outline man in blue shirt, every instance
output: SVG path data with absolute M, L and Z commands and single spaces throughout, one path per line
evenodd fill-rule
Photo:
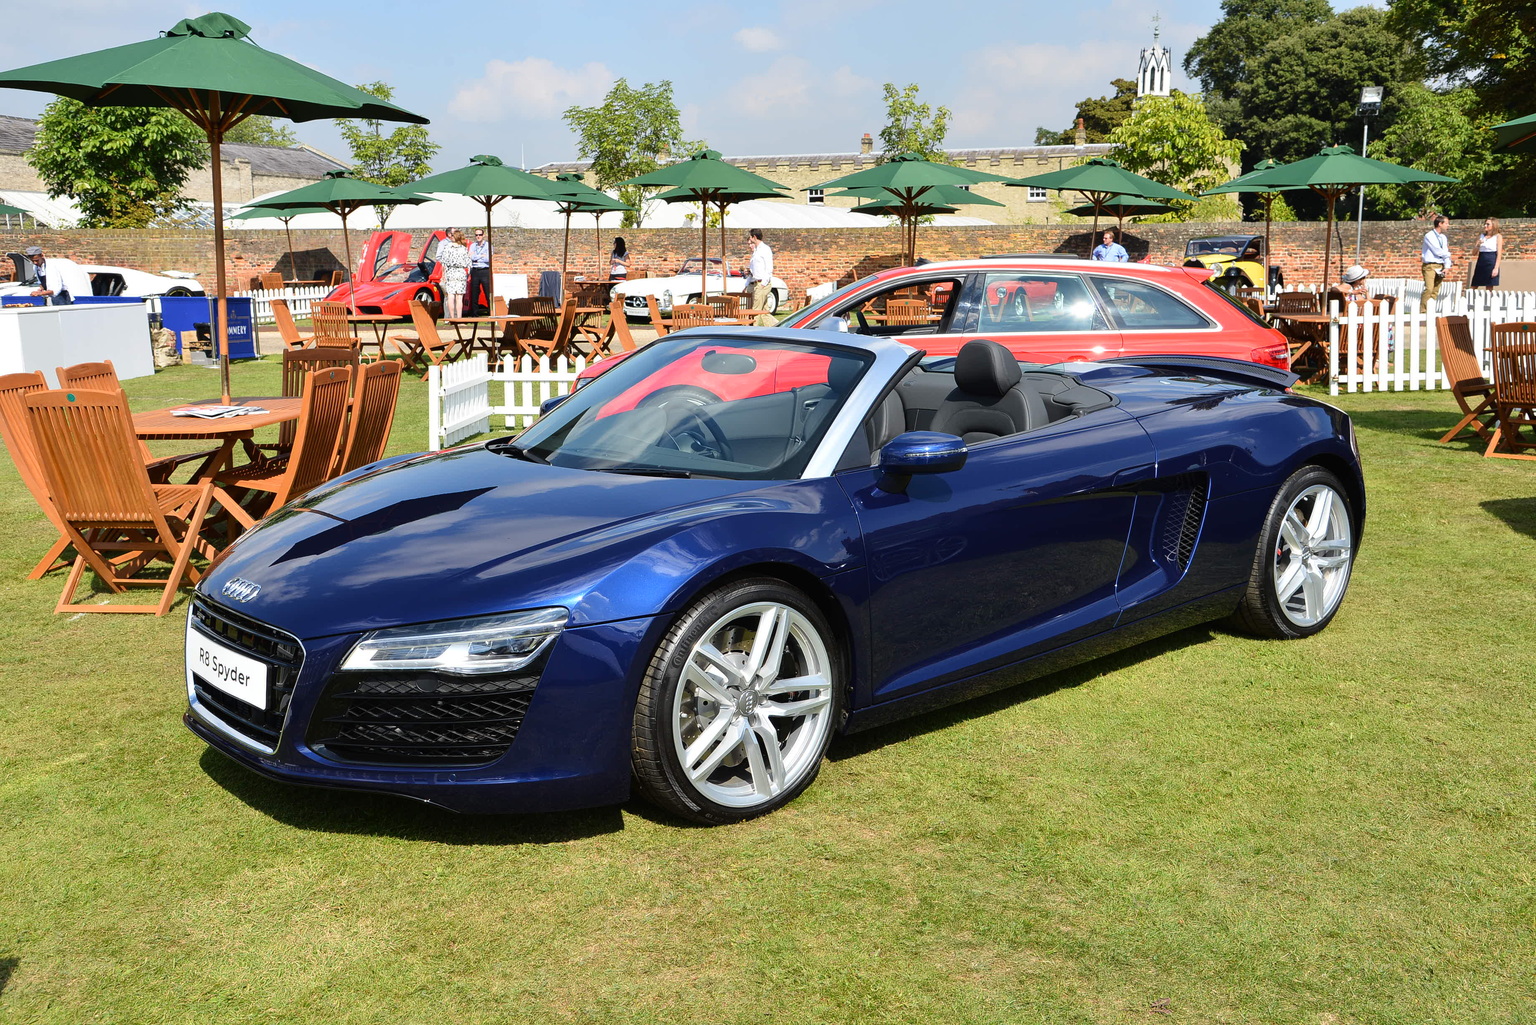
M 1128 252 L 1124 247 L 1115 241 L 1115 234 L 1113 230 L 1105 230 L 1102 243 L 1093 250 L 1092 259 L 1096 261 L 1107 262 L 1128 262 Z
M 491 251 L 483 229 L 476 228 L 474 239 L 468 247 L 470 265 L 464 307 L 465 315 L 479 315 L 490 312 L 492 303 Z

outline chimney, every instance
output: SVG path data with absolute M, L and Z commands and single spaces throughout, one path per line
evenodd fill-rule
M 870 133 L 864 133 L 860 142 L 860 154 L 868 154 L 872 153 L 872 138 Z
M 1083 148 L 1086 144 L 1086 130 L 1083 118 L 1077 118 L 1074 133 L 1074 145 L 1078 148 Z

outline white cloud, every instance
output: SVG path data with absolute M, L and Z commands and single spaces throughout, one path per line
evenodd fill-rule
M 616 77 L 604 64 L 591 62 L 575 69 L 561 68 L 546 58 L 532 57 L 516 62 L 489 60 L 480 78 L 461 87 L 450 102 L 448 109 L 453 116 L 467 121 L 494 122 L 514 113 L 527 118 L 554 118 L 572 104 L 593 104 L 604 96 Z
M 874 80 L 857 74 L 847 64 L 837 68 L 830 77 L 828 87 L 832 94 L 841 97 L 851 97 L 866 94 L 875 94 L 877 86 Z
M 769 52 L 778 50 L 783 48 L 783 42 L 779 35 L 771 29 L 760 26 L 742 28 L 733 37 L 739 45 L 750 52 Z
M 754 117 L 780 116 L 802 112 L 809 108 L 813 91 L 814 66 L 803 58 L 786 56 L 779 58 L 763 73 L 743 77 L 730 91 L 736 106 L 742 114 Z
M 1122 70 L 1124 62 L 1105 55 L 1105 44 L 1101 41 L 1073 45 L 1051 44 L 1006 44 L 987 47 L 962 56 L 962 62 L 969 70 L 966 84 L 950 106 L 955 111 L 947 143 L 952 146 L 981 145 L 1025 145 L 1033 143 L 1035 128 L 1040 125 L 1065 129 L 1077 102 L 1088 95 L 1109 94 L 1111 77 L 1135 77 L 1136 58 L 1133 50 L 1129 72 Z

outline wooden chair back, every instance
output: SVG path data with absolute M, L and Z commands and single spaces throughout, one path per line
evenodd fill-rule
M 646 295 L 646 301 L 650 320 L 657 337 L 662 337 L 668 334 L 670 329 L 664 320 L 657 300 L 654 295 Z
M 188 560 L 201 541 L 202 521 L 214 493 L 212 480 L 196 485 L 153 484 L 141 456 L 122 390 L 61 390 L 34 393 L 24 398 L 44 477 L 67 538 L 78 553 L 55 611 L 102 612 L 151 612 L 162 616 L 169 608 L 183 578 L 201 579 Z M 157 605 L 74 604 L 71 599 L 87 566 L 114 592 L 129 586 L 161 587 L 161 598 Z M 165 579 L 136 576 L 154 556 L 173 562 L 172 573 Z M 113 556 L 126 553 L 138 555 L 119 566 Z
M 1314 293 L 1308 292 L 1281 292 L 1275 297 L 1275 312 L 1282 315 L 1288 313 L 1313 313 L 1320 312 L 1318 296 Z
M 1497 425 L 1484 456 L 1536 459 L 1527 449 L 1536 449 L 1536 321 L 1492 325 L 1489 349 Z
M 1438 341 L 1444 373 L 1450 383 L 1450 390 L 1463 415 L 1460 421 L 1440 438 L 1441 443 L 1448 443 L 1468 428 L 1485 441 L 1493 431 L 1493 385 L 1484 376 L 1476 354 L 1468 318 L 1464 316 L 1443 316 L 1436 319 Z
M 630 330 L 624 304 L 624 296 L 618 295 L 612 298 L 609 305 L 610 318 L 608 329 L 608 337 L 605 344 L 606 354 L 635 350 L 638 346 Z
M 492 298 L 492 311 L 494 316 L 505 316 L 509 315 L 507 299 L 499 295 Z
M 275 323 L 283 343 L 289 348 L 300 348 L 310 343 L 312 336 L 302 334 L 297 327 L 288 303 L 286 299 L 272 299 L 270 303 Z
M 332 271 L 330 282 L 330 287 L 334 288 L 339 286 L 344 283 L 345 276 L 343 271 L 339 270 Z
M 362 368 L 358 375 L 350 419 L 334 476 L 341 476 L 382 457 L 392 428 L 403 368 L 401 363 L 393 359 L 379 361 Z
M 561 309 L 555 328 L 549 333 L 534 332 L 523 338 L 522 343 L 525 349 L 536 355 L 541 354 L 555 356 L 568 350 L 576 318 L 577 300 L 573 295 L 565 301 Z
M 406 360 L 422 369 L 422 378 L 427 377 L 432 365 L 441 365 L 464 353 L 460 348 L 457 339 L 447 341 L 439 330 L 431 311 L 423 303 L 413 300 L 409 305 L 413 324 L 416 330 L 415 339 L 408 336 L 394 336 L 396 341 L 407 347 Z
M 90 362 L 55 368 L 60 389 L 71 389 L 101 391 L 121 391 L 121 384 L 114 366 L 110 360 L 98 362 Z
M 261 288 L 264 290 L 274 290 L 279 291 L 285 289 L 285 281 L 282 274 L 276 271 L 262 273 L 260 277 L 261 281 Z
M 349 366 L 336 366 L 310 371 L 305 376 L 302 394 L 303 400 L 293 449 L 288 461 L 282 486 L 274 490 L 273 508 L 279 508 L 292 498 L 323 483 L 330 478 L 342 442 L 354 369 Z
M 529 316 L 538 315 L 535 311 L 535 299 L 531 297 L 523 297 L 504 301 L 507 312 L 512 315 Z
M 670 328 L 674 332 L 696 327 L 715 325 L 715 316 L 714 307 L 706 302 L 695 304 L 673 304 Z
M 314 344 L 325 347 L 350 347 L 358 345 L 358 340 L 354 335 L 350 324 L 347 319 L 348 310 L 345 304 L 337 302 L 320 302 L 312 306 L 312 321 L 314 329 Z
M 60 538 L 28 574 L 26 579 L 38 579 L 53 568 L 68 544 L 61 521 L 54 507 L 43 473 L 25 402 L 27 396 L 49 390 L 46 379 L 40 370 L 0 376 L 0 435 L 24 485 L 47 517 L 60 532 Z
M 901 299 L 893 298 L 886 301 L 884 323 L 888 326 L 928 325 L 931 321 L 931 309 L 925 299 Z
M 737 319 L 741 308 L 741 298 L 739 294 L 726 293 L 711 295 L 706 298 L 706 303 L 713 308 L 715 318 Z

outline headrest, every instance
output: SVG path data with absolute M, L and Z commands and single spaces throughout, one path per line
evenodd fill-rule
M 958 353 L 955 369 L 955 379 L 957 387 L 970 394 L 998 397 L 1006 393 L 1021 380 L 1022 371 L 1016 357 L 1003 345 L 987 339 L 974 339 L 964 345 Z

